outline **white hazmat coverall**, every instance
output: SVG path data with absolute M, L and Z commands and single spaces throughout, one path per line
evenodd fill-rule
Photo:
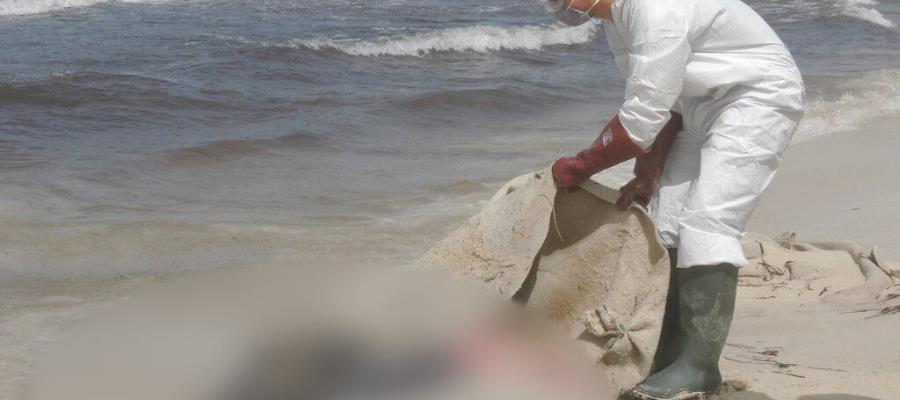
M 611 20 L 604 21 L 604 30 L 620 71 L 627 78 L 625 101 L 618 115 L 631 140 L 646 150 L 669 119 L 671 109 L 683 115 L 684 131 L 679 133 L 669 154 L 658 190 L 649 207 L 664 246 L 678 249 L 678 268 L 726 263 L 741 267 L 747 264 L 739 242 L 748 219 L 774 175 L 802 115 L 805 95 L 801 75 L 787 48 L 765 21 L 748 6 L 738 0 L 618 0 L 613 4 Z

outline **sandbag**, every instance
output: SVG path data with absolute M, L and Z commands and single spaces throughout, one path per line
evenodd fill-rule
M 580 188 L 571 192 L 557 191 L 548 169 L 515 178 L 502 187 L 479 213 L 428 251 L 419 261 L 428 268 L 445 270 L 456 276 L 476 282 L 501 296 L 518 302 L 562 327 L 581 344 L 586 354 L 596 362 L 598 373 L 606 377 L 619 392 L 628 390 L 643 379 L 649 371 L 657 345 L 663 317 L 669 277 L 668 254 L 659 242 L 651 219 L 640 207 L 633 207 L 623 212 L 616 209 L 615 205 Z

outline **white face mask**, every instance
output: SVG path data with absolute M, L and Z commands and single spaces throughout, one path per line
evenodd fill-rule
M 547 12 L 552 14 L 561 22 L 570 26 L 578 26 L 587 22 L 591 19 L 590 12 L 598 5 L 600 0 L 595 0 L 591 7 L 584 11 L 578 10 L 571 7 L 572 3 L 572 0 L 538 0 L 543 6 Z M 566 4 L 564 8 L 563 4 Z

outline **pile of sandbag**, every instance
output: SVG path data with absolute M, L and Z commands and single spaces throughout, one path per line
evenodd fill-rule
M 876 247 L 866 250 L 857 242 L 843 240 L 802 242 L 795 232 L 788 232 L 778 238 L 771 238 L 760 234 L 748 233 L 741 242 L 750 265 L 740 271 L 741 284 L 746 295 L 755 295 L 747 292 L 754 292 L 759 298 L 784 296 L 788 293 L 801 300 L 817 299 L 840 306 L 845 306 L 857 311 L 876 311 L 882 314 L 900 313 L 900 269 L 880 258 Z

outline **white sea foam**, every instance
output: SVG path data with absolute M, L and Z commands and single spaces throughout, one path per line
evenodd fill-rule
M 750 2 L 753 8 L 771 22 L 778 24 L 783 24 L 814 21 L 821 18 L 849 17 L 866 24 L 872 24 L 891 29 L 896 28 L 896 23 L 888 18 L 878 10 L 879 6 L 878 0 L 800 0 L 778 1 L 767 0 L 769 1 L 756 1 Z
M 877 0 L 837 0 L 837 4 L 840 9 L 841 14 L 862 20 L 887 28 L 896 28 L 895 23 L 887 18 L 874 7 L 879 4 Z
M 800 125 L 794 139 L 795 143 L 817 137 L 829 135 L 833 133 L 855 129 L 861 124 L 873 118 L 887 115 L 900 115 L 900 69 L 889 69 L 869 73 L 859 78 L 850 80 L 843 85 L 847 91 L 839 98 L 835 100 L 821 100 L 813 102 L 808 106 L 807 113 Z
M 0 16 L 10 16 L 38 14 L 72 8 L 90 7 L 97 4 L 118 2 L 125 3 L 165 3 L 174 1 L 176 0 L 0 0 Z
M 452 28 L 403 36 L 366 41 L 322 39 L 308 40 L 294 40 L 273 46 L 300 48 L 308 48 L 318 50 L 335 50 L 356 56 L 421 56 L 438 52 L 462 52 L 467 51 L 483 53 L 500 50 L 537 50 L 549 45 L 567 45 L 585 43 L 593 39 L 597 28 L 590 23 L 577 27 L 564 27 L 559 25 L 510 27 L 479 26 Z

